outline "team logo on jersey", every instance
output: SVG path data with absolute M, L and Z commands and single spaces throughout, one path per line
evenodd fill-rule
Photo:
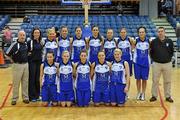
M 99 66 L 98 68 L 97 66 L 97 70 L 100 70 Z

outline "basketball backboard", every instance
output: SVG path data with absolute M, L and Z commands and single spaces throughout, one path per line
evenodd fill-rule
M 82 4 L 82 0 L 62 0 L 62 4 L 71 5 L 81 5 Z M 111 4 L 111 0 L 90 0 L 91 2 L 91 4 Z

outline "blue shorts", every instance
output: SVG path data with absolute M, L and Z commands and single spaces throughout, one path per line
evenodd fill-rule
M 115 82 L 111 83 L 110 84 L 110 99 L 111 103 L 124 104 L 126 100 L 125 101 L 126 93 L 124 92 L 124 88 L 127 86 L 125 84 L 117 83 L 113 83 Z
M 74 101 L 74 91 L 73 90 L 71 91 L 60 91 L 60 93 L 58 95 L 58 101 L 63 102 L 67 101 L 71 102 Z
M 93 94 L 93 102 L 96 103 L 104 102 L 105 103 L 110 103 L 110 92 L 108 88 L 107 89 L 102 91 L 98 90 L 95 90 Z
M 42 97 L 42 101 L 44 102 L 48 102 L 52 101 L 53 102 L 57 102 L 57 85 L 43 85 L 42 88 L 41 93 Z
M 91 90 L 90 89 L 88 90 L 76 90 L 76 91 L 77 105 L 81 107 L 86 106 L 88 106 L 91 99 Z
M 139 80 L 143 79 L 141 80 L 148 80 L 149 72 L 149 67 L 147 67 L 141 66 L 135 63 L 134 65 L 134 69 L 135 79 Z

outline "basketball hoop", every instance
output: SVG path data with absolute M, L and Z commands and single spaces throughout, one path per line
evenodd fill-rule
M 80 0 L 82 4 L 82 6 L 84 9 L 87 4 L 88 8 L 89 9 L 90 9 L 91 1 L 92 0 Z

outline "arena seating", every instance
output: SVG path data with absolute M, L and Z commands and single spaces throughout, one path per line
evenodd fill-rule
M 107 27 L 108 28 L 112 28 L 114 31 L 114 36 L 118 36 L 119 34 L 119 29 L 122 27 L 126 27 L 128 32 L 128 35 L 131 36 L 136 37 L 137 35 L 137 28 L 140 26 L 145 26 L 147 29 L 147 36 L 150 37 L 155 37 L 156 35 L 156 28 L 148 16 L 122 16 L 108 15 L 104 15 L 102 16 L 89 16 L 89 21 L 91 24 L 92 25 L 98 25 L 100 30 L 100 32 L 104 37 L 106 34 Z M 31 23 L 23 23 L 20 27 L 26 31 L 28 36 L 29 36 L 31 32 L 33 27 L 37 26 L 41 28 L 43 35 L 43 37 L 46 37 L 46 29 L 54 26 L 60 28 L 60 26 L 64 25 L 68 26 L 70 35 L 72 35 L 73 37 L 74 33 L 75 27 L 79 25 L 82 26 L 84 20 L 84 16 L 63 16 L 45 15 L 36 16 L 29 16 L 30 20 L 31 18 Z
M 10 18 L 8 15 L 0 15 L 0 30 L 2 30 L 4 28 L 5 24 L 9 22 Z
M 179 22 L 180 24 L 180 16 L 178 17 L 168 16 L 167 19 L 171 24 L 175 30 L 177 22 Z

